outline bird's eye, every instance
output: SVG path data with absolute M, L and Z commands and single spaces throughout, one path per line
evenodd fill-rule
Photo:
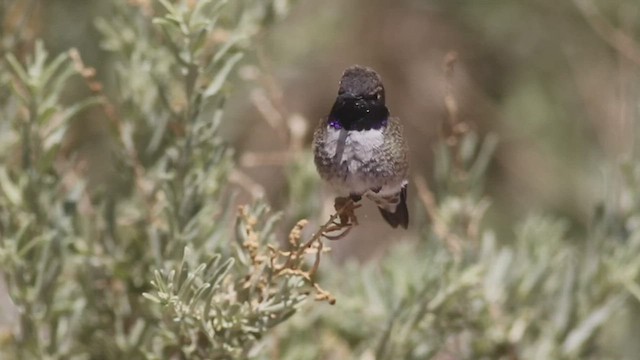
M 380 100 L 381 98 L 381 94 L 379 93 L 374 93 L 376 94 L 371 94 L 366 96 L 365 99 L 373 101 L 374 100 Z

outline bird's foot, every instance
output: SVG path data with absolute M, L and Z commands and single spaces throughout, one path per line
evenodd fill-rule
M 337 197 L 334 202 L 334 206 L 338 219 L 332 223 L 332 225 L 327 228 L 325 232 L 328 233 L 337 232 L 337 235 L 323 235 L 330 240 L 337 240 L 342 238 L 348 234 L 353 226 L 358 225 L 358 221 L 354 211 L 362 205 L 355 203 L 361 199 L 357 198 L 355 200 L 353 195 L 349 197 Z
M 346 236 L 350 231 L 352 228 L 351 224 L 345 227 L 345 226 L 338 225 L 334 225 L 327 228 L 325 234 L 323 235 L 326 239 L 334 241 L 339 240 Z M 342 231 L 335 235 L 328 235 L 328 233 L 336 232 L 338 231 Z
M 340 219 L 339 225 L 344 227 L 349 226 L 358 225 L 358 221 L 354 210 L 362 206 L 356 203 L 361 197 L 357 195 L 357 200 L 354 200 L 354 194 L 349 197 L 337 197 L 334 202 L 334 207 L 338 215 L 339 221 Z

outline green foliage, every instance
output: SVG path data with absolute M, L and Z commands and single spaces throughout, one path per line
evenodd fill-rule
M 444 357 L 480 359 L 520 358 L 531 359 L 581 359 L 632 358 L 635 349 L 623 347 L 634 340 L 634 322 L 638 315 L 640 268 L 640 234 L 636 225 L 637 212 L 619 212 L 594 220 L 592 233 L 585 239 L 572 239 L 567 233 L 567 223 L 549 216 L 531 215 L 514 227 L 513 239 L 499 242 L 492 229 L 485 228 L 477 238 L 472 237 L 477 207 L 484 208 L 483 200 L 457 192 L 441 193 L 443 205 L 435 210 L 435 221 L 440 223 L 431 225 L 420 243 L 403 243 L 393 247 L 380 263 L 366 265 L 351 263 L 337 270 L 326 263 L 323 282 L 337 298 L 340 305 L 330 309 L 314 309 L 310 315 L 290 323 L 286 333 L 281 332 L 275 345 L 286 359 L 307 358 L 319 354 L 331 358 L 419 359 Z M 624 197 L 638 199 L 637 167 L 626 167 L 630 176 L 622 189 Z M 458 171 L 466 172 L 491 155 L 481 147 L 474 150 L 477 158 Z M 448 147 L 442 146 L 440 160 L 455 157 Z M 621 232 L 615 223 L 622 223 L 625 230 Z M 320 340 L 315 342 L 304 340 L 312 336 Z M 482 184 L 470 182 L 471 189 Z
M 570 222 L 544 213 L 527 216 L 506 234 L 496 231 L 485 215 L 490 203 L 485 194 L 486 175 L 499 139 L 494 135 L 480 136 L 459 118 L 452 93 L 444 93 L 449 133 L 435 147 L 434 193 L 420 176 L 411 180 L 423 208 L 414 212 L 418 240 L 394 243 L 378 262 L 335 264 L 321 255 L 327 250 L 322 240 L 336 216 L 309 235 L 305 219 L 297 222 L 284 242 L 280 217 L 318 217 L 317 181 L 308 150 L 300 150 L 303 130 L 295 136 L 297 150 L 287 165 L 289 205 L 280 212 L 271 211 L 264 201 L 238 207 L 226 181 L 237 167 L 231 150 L 217 134 L 224 121 L 226 100 L 240 62 L 253 60 L 256 37 L 289 9 L 287 1 L 119 1 L 108 4 L 109 17 L 95 20 L 107 58 L 104 77 L 84 65 L 77 50 L 50 56 L 40 40 L 23 56 L 16 45 L 24 39 L 13 35 L 0 69 L 0 131 L 0 267 L 19 321 L 0 333 L 0 357 L 10 359 L 134 359 L 323 358 L 394 359 L 457 358 L 480 359 L 579 359 L 632 358 L 637 352 L 636 338 L 640 296 L 640 164 L 633 158 L 611 172 L 617 186 L 598 208 L 589 228 L 575 236 Z M 93 164 L 83 151 L 72 146 L 73 128 L 103 123 L 108 141 L 99 149 L 106 154 L 104 164 Z M 79 83 L 92 94 L 74 102 L 68 94 Z M 105 179 L 94 179 L 93 172 L 105 171 Z M 453 59 L 445 70 L 449 77 L 453 74 Z M 336 306 L 309 303 L 313 298 Z
M 202 257 L 196 256 L 190 248 L 185 248 L 182 262 L 176 269 L 155 271 L 154 292 L 142 294 L 148 299 L 163 306 L 165 324 L 161 327 L 163 348 L 182 348 L 182 353 L 189 358 L 246 358 L 256 343 L 265 333 L 294 314 L 313 288 L 318 292 L 317 299 L 333 301 L 331 297 L 312 281 L 313 273 L 305 269 L 305 255 L 314 241 L 307 243 L 301 243 L 301 231 L 306 222 L 301 222 L 292 230 L 289 240 L 291 245 L 289 251 L 279 251 L 275 245 L 272 232 L 278 216 L 268 215 L 269 209 L 264 205 L 258 205 L 251 209 L 241 207 L 236 225 L 236 242 L 228 245 L 233 248 L 231 252 L 220 250 L 205 263 L 198 263 Z
M 41 43 L 37 42 L 33 57 L 23 67 L 11 53 L 6 56 L 6 61 L 13 73 L 11 84 L 13 97 L 7 102 L 5 117 L 11 123 L 7 130 L 13 135 L 2 145 L 8 151 L 2 154 L 3 164 L 0 168 L 0 201 L 1 237 L 0 258 L 11 297 L 20 310 L 21 337 L 14 343 L 20 347 L 22 356 L 36 356 L 46 349 L 70 346 L 68 319 L 77 319 L 85 306 L 79 295 L 82 291 L 77 283 L 66 286 L 63 292 L 58 291 L 65 278 L 68 263 L 73 255 L 81 253 L 86 246 L 76 235 L 76 194 L 83 189 L 84 183 L 80 181 L 64 191 L 63 175 L 65 164 L 56 163 L 61 141 L 74 115 L 97 102 L 97 98 L 90 98 L 68 107 L 60 104 L 59 98 L 62 90 L 68 80 L 74 73 L 73 66 L 66 55 L 60 55 L 51 61 Z
M 299 278 L 306 273 L 271 274 L 269 280 L 254 276 L 265 289 L 261 293 L 245 287 L 257 265 L 250 247 L 230 243 L 232 218 L 231 199 L 222 192 L 231 166 L 230 152 L 215 134 L 222 117 L 226 90 L 233 69 L 251 45 L 251 39 L 272 16 L 272 3 L 247 1 L 233 3 L 201 1 L 196 4 L 163 2 L 147 10 L 159 14 L 152 19 L 144 8 L 113 2 L 113 18 L 96 21 L 104 37 L 103 46 L 113 55 L 114 83 L 104 89 L 74 51 L 49 59 L 41 42 L 37 42 L 33 59 L 23 63 L 10 52 L 4 62 L 13 74 L 5 83 L 13 89 L 2 117 L 11 123 L 2 145 L 3 166 L 0 170 L 0 227 L 2 239 L 0 262 L 12 298 L 20 317 L 19 330 L 6 339 L 3 357 L 30 358 L 222 358 L 246 355 L 263 333 L 291 315 L 309 293 L 310 282 Z M 117 181 L 90 183 L 88 173 L 95 168 L 78 154 L 70 156 L 59 151 L 73 118 L 92 105 L 109 126 L 111 141 L 107 149 L 117 171 L 110 170 Z M 96 96 L 65 106 L 61 100 L 63 91 L 70 86 L 69 77 L 79 74 Z M 248 211 L 253 222 L 264 221 L 272 229 L 274 220 L 263 205 Z M 270 230 L 265 228 L 253 235 L 263 249 Z M 299 269 L 301 259 L 285 264 L 279 271 Z

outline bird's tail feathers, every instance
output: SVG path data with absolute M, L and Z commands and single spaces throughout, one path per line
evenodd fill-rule
M 407 229 L 409 220 L 409 215 L 406 202 L 407 192 L 407 185 L 404 185 L 399 193 L 393 196 L 388 199 L 384 198 L 384 202 L 380 199 L 372 199 L 377 203 L 380 213 L 387 223 L 394 228 L 400 226 L 405 229 Z

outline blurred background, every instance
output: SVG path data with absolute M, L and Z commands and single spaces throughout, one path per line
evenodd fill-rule
M 390 111 L 402 120 L 411 148 L 412 174 L 431 178 L 434 145 L 446 120 L 444 96 L 447 85 L 444 68 L 445 55 L 454 51 L 458 56 L 452 80 L 453 91 L 459 106 L 459 117 L 480 134 L 498 133 L 499 147 L 489 175 L 488 192 L 493 202 L 489 215 L 498 228 L 525 214 L 543 209 L 573 219 L 573 231 L 580 232 L 591 217 L 593 205 L 606 194 L 610 169 L 604 168 L 602 160 L 614 160 L 633 151 L 635 135 L 633 121 L 638 115 L 638 72 L 640 48 L 633 40 L 640 31 L 640 4 L 631 0 L 600 1 L 580 0 L 562 2 L 543 0 L 516 3 L 508 0 L 475 1 L 413 0 L 389 1 L 377 0 L 327 1 L 321 4 L 300 0 L 286 19 L 259 37 L 258 64 L 262 87 L 257 90 L 251 68 L 240 69 L 241 79 L 233 93 L 223 126 L 225 138 L 237 149 L 237 158 L 241 167 L 246 199 L 263 193 L 276 208 L 295 201 L 287 195 L 286 177 L 293 150 L 283 134 L 291 117 L 302 123 L 303 147 L 309 149 L 312 131 L 318 120 L 328 114 L 336 93 L 338 80 L 344 68 L 352 64 L 370 65 L 384 77 Z M 34 12 L 25 31 L 44 38 L 52 53 L 78 47 L 87 65 L 98 68 L 98 77 L 109 84 L 111 69 L 105 67 L 106 54 L 101 51 L 101 41 L 94 22 L 97 16 L 109 17 L 100 1 L 72 0 L 24 1 L 14 8 L 16 22 L 22 9 Z M 97 164 L 104 164 L 101 119 L 79 121 L 71 146 L 84 148 Z M 371 232 L 388 231 L 371 206 L 364 208 L 363 225 L 353 236 L 366 240 Z M 96 181 L 109 179 L 110 171 L 96 164 Z M 353 240 L 347 253 L 375 247 Z M 331 191 L 322 187 L 323 207 L 330 210 Z M 415 200 L 410 207 L 415 214 L 418 206 Z M 147 1 L 130 1 L 143 7 Z
M 390 112 L 401 119 L 410 148 L 411 175 L 409 192 L 410 228 L 406 231 L 390 229 L 370 203 L 357 212 L 360 222 L 345 241 L 334 242 L 328 262 L 359 275 L 357 264 L 381 264 L 385 276 L 345 279 L 326 268 L 326 280 L 347 304 L 328 315 L 310 311 L 275 334 L 270 347 L 298 346 L 287 334 L 316 325 L 332 328 L 320 347 L 337 343 L 364 359 L 373 358 L 372 338 L 383 332 L 376 323 L 414 318 L 412 311 L 450 285 L 439 276 L 470 290 L 433 311 L 432 320 L 454 334 L 435 345 L 438 359 L 445 359 L 452 342 L 462 339 L 479 355 L 486 349 L 470 340 L 487 337 L 487 353 L 509 358 L 526 332 L 544 351 L 550 343 L 569 354 L 573 340 L 585 355 L 593 346 L 584 344 L 619 303 L 626 301 L 628 318 L 610 326 L 617 330 L 599 339 L 618 353 L 617 333 L 624 334 L 622 354 L 637 353 L 638 345 L 630 336 L 637 327 L 640 267 L 625 246 L 638 246 L 640 202 L 633 188 L 623 191 L 620 164 L 640 155 L 638 136 L 640 88 L 640 3 L 636 0 L 451 1 L 447 0 L 328 0 L 321 2 L 275 0 L 261 8 L 259 0 L 246 0 L 225 13 L 228 23 L 207 29 L 209 50 L 231 39 L 227 31 L 248 28 L 254 43 L 229 45 L 247 56 L 231 74 L 229 97 L 217 102 L 210 114 L 224 107 L 220 135 L 233 151 L 235 166 L 222 163 L 220 173 L 228 172 L 235 205 L 263 199 L 284 216 L 277 238 L 285 239 L 289 229 L 302 217 L 311 220 L 310 232 L 325 221 L 333 210 L 333 193 L 316 175 L 310 151 L 313 128 L 331 109 L 343 69 L 355 63 L 375 68 L 383 78 Z M 148 167 L 147 181 L 166 185 L 162 166 L 174 166 L 171 156 L 185 136 L 180 122 L 188 99 L 172 87 L 158 92 L 156 86 L 181 84 L 181 65 L 161 58 L 175 50 L 150 19 L 168 12 L 153 0 L 105 1 L 91 0 L 0 0 L 2 49 L 22 61 L 33 55 L 34 40 L 41 37 L 52 56 L 77 48 L 86 66 L 96 70 L 64 88 L 63 103 L 70 103 L 102 91 L 119 106 L 134 149 L 149 149 L 155 140 L 157 153 L 141 151 L 140 163 Z M 128 286 L 131 303 L 147 312 L 140 293 L 148 291 L 151 270 L 175 265 L 177 250 L 161 262 L 149 254 L 143 239 L 155 242 L 160 233 L 170 245 L 174 228 L 136 209 L 148 200 L 133 162 L 118 162 L 129 155 L 111 127 L 108 111 L 95 107 L 81 113 L 64 139 L 59 157 L 78 159 L 95 202 L 113 212 L 113 235 L 101 216 L 78 232 L 108 239 L 127 238 L 113 247 L 121 249 L 100 270 L 110 287 L 112 277 Z M 457 121 L 478 139 L 498 139 L 495 153 L 486 152 L 488 171 L 481 184 L 457 193 L 442 180 L 454 172 L 438 173 L 438 155 L 449 135 L 452 107 L 452 98 Z M 445 221 L 477 211 L 483 225 L 448 223 L 468 241 L 462 261 L 442 246 L 445 241 L 425 209 L 424 189 L 416 187 L 425 178 Z M 0 134 L 0 143 L 16 143 L 0 152 L 18 180 L 21 175 L 17 136 Z M 195 226 L 199 247 L 220 246 L 230 233 Z M 230 220 L 226 195 L 193 219 Z M 0 284 L 0 309 L 0 323 L 17 323 L 17 312 Z M 83 182 L 77 178 L 59 176 L 62 184 L 47 193 L 71 192 L 64 182 Z M 429 331 L 446 334 L 431 323 L 425 332 L 411 330 L 417 345 Z M 27 112 L 12 99 L 6 109 L 18 119 Z M 557 332 L 544 339 L 548 316 L 558 321 Z M 368 287 L 378 281 L 384 299 L 377 302 Z M 372 336 L 359 322 L 374 312 Z M 482 297 L 482 322 L 469 308 Z M 157 136 L 154 128 L 160 118 L 170 130 Z M 566 312 L 556 315 L 556 298 L 566 300 Z M 356 314 L 349 329 L 339 312 Z M 98 293 L 104 285 L 87 276 L 81 288 L 94 282 Z M 239 265 L 236 286 L 244 286 L 244 269 Z M 406 301 L 408 315 L 396 310 L 396 302 Z M 527 321 L 533 325 L 519 333 L 512 329 Z M 128 77 L 126 71 L 139 72 L 140 67 L 150 74 Z M 14 83 L 9 73 L 0 75 L 2 83 Z M 600 221 L 603 207 L 608 207 L 609 218 Z M 193 9 L 197 1 L 184 0 L 185 8 Z M 0 121 L 0 131 L 9 134 L 9 125 Z M 109 314 L 114 307 L 111 303 L 99 308 Z M 149 324 L 161 317 L 155 307 Z M 26 205 L 14 223 L 30 212 Z M 73 254 L 84 265 L 83 250 Z M 498 302 L 507 315 L 495 314 Z M 97 258 L 109 252 L 97 246 Z M 542 302 L 546 294 L 535 286 L 555 295 Z M 80 244 L 85 237 L 68 235 Z M 104 88 L 90 90 L 92 81 Z M 186 199 L 190 189 L 177 191 Z M 56 224 L 42 220 L 43 229 Z M 159 194 L 153 201 L 166 206 Z M 589 329 L 593 316 L 601 320 Z M 640 169 L 627 172 L 640 178 Z M 397 243 L 416 248 L 389 247 Z M 458 319 L 466 321 L 458 333 Z M 120 308 L 128 316 L 129 304 Z M 98 338 L 103 325 L 97 320 Z M 417 268 L 426 274 L 412 276 Z M 485 327 L 505 336 L 501 339 Z
M 488 215 L 499 228 L 507 228 L 523 215 L 542 210 L 572 219 L 572 231 L 581 233 L 593 215 L 591 210 L 607 191 L 609 169 L 603 167 L 603 160 L 616 162 L 619 156 L 631 154 L 635 136 L 634 121 L 638 115 L 638 44 L 629 41 L 639 30 L 640 5 L 633 1 L 602 1 L 597 4 L 590 1 L 538 1 L 518 2 L 493 0 L 480 2 L 363 0 L 359 1 L 326 1 L 319 7 L 316 3 L 301 1 L 287 19 L 266 36 L 261 44 L 262 66 L 271 73 L 278 89 L 278 109 L 287 116 L 300 115 L 307 121 L 306 147 L 318 119 L 327 115 L 336 93 L 338 80 L 344 68 L 352 64 L 371 65 L 383 76 L 390 111 L 402 120 L 410 144 L 412 173 L 432 179 L 434 148 L 447 116 L 444 99 L 447 82 L 444 69 L 446 53 L 455 52 L 458 58 L 452 80 L 453 92 L 459 107 L 459 117 L 480 134 L 497 133 L 499 146 L 489 174 L 488 193 L 494 203 Z M 248 90 L 236 92 L 228 125 L 229 137 L 242 152 L 261 153 L 286 150 L 273 129 L 257 110 L 255 94 Z M 269 165 L 268 158 L 259 165 L 245 158 L 246 173 L 265 189 L 271 202 L 278 204 L 286 203 L 283 167 Z M 364 209 L 364 225 L 353 235 L 366 242 L 349 241 L 355 252 L 373 248 L 370 233 L 391 231 L 379 220 L 376 210 L 369 206 Z M 415 200 L 410 212 L 422 216 Z M 416 190 L 411 188 L 409 198 L 416 199 Z
M 237 150 L 237 158 L 243 172 L 240 181 L 256 195 L 264 194 L 276 208 L 293 201 L 287 193 L 286 175 L 293 151 L 282 133 L 291 117 L 303 123 L 304 148 L 309 148 L 312 131 L 318 120 L 328 114 L 336 93 L 338 80 L 344 68 L 354 63 L 373 67 L 384 77 L 390 111 L 402 119 L 411 149 L 412 174 L 432 178 L 434 145 L 446 120 L 444 96 L 447 85 L 444 68 L 445 55 L 455 51 L 458 59 L 452 79 L 453 91 L 459 105 L 459 116 L 480 134 L 498 133 L 499 147 L 489 173 L 488 193 L 494 203 L 488 217 L 505 230 L 513 220 L 542 209 L 572 219 L 572 231 L 581 232 L 591 217 L 593 205 L 605 195 L 608 179 L 602 160 L 616 161 L 619 156 L 633 152 L 635 135 L 634 121 L 638 115 L 638 67 L 640 63 L 639 45 L 631 39 L 640 32 L 640 6 L 633 0 L 598 1 L 580 0 L 559 2 L 548 0 L 517 2 L 502 0 L 481 1 L 405 0 L 391 2 L 380 0 L 326 1 L 321 4 L 300 0 L 286 19 L 259 36 L 257 56 L 263 88 L 257 89 L 251 69 L 245 67 L 245 81 L 238 81 L 223 123 L 223 135 Z M 80 0 L 26 1 L 10 9 L 16 14 L 6 14 L 5 32 L 23 10 L 32 12 L 24 31 L 32 33 L 24 38 L 43 37 L 53 53 L 77 47 L 88 65 L 98 68 L 98 78 L 108 84 L 111 77 L 94 18 L 109 15 L 103 2 Z M 89 118 L 78 123 L 71 146 L 83 148 L 90 156 L 96 182 L 110 178 L 110 170 L 104 166 L 103 120 Z M 365 241 L 374 233 L 389 231 L 370 205 L 363 210 L 363 225 L 353 236 Z M 353 240 L 343 254 L 376 248 Z M 410 189 L 411 212 L 423 217 L 415 198 L 415 189 Z M 322 188 L 322 198 L 331 199 L 331 190 Z M 131 0 L 132 5 L 149 6 L 147 1 Z M 329 199 L 322 205 L 329 211 L 331 204 Z

